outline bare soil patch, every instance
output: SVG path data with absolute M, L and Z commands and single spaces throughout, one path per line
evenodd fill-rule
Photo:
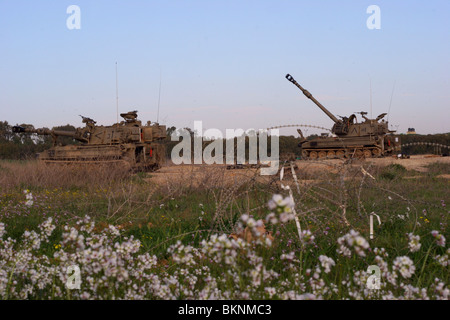
M 218 186 L 229 186 L 241 183 L 245 180 L 256 179 L 261 182 L 279 181 L 279 175 L 269 176 L 261 176 L 258 169 L 251 168 L 239 169 L 226 169 L 226 165 L 172 165 L 166 166 L 155 172 L 151 173 L 150 181 L 159 185 L 168 183 L 173 184 L 177 184 L 190 185 L 194 187 L 205 186 L 211 187 Z M 380 167 L 388 166 L 391 164 L 399 164 L 403 166 L 408 170 L 414 170 L 420 172 L 427 172 L 427 166 L 436 162 L 450 165 L 450 157 L 438 157 L 431 155 L 419 155 L 412 156 L 408 159 L 399 159 L 396 157 L 376 158 L 363 160 L 355 160 L 351 162 L 352 166 L 366 166 L 368 164 Z M 297 167 L 295 171 L 298 178 L 304 182 L 311 182 L 317 179 L 324 178 L 324 174 L 334 173 L 338 173 L 340 168 L 344 164 L 343 160 L 335 159 L 330 160 L 312 161 L 307 161 L 297 160 L 295 163 Z M 291 176 L 290 167 L 285 167 L 285 175 L 287 178 Z M 442 174 L 437 177 L 449 179 L 450 174 Z

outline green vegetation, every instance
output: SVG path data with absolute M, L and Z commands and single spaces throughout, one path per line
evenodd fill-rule
M 423 298 L 448 299 L 448 245 L 441 239 L 449 239 L 448 218 L 448 180 L 438 177 L 438 172 L 448 172 L 448 165 L 434 164 L 429 166 L 430 173 L 414 173 L 414 179 L 405 179 L 412 174 L 398 163 L 382 169 L 365 168 L 375 179 L 363 174 L 360 166 L 338 166 L 333 173 L 318 171 L 314 181 L 300 181 L 299 194 L 293 181 L 287 176 L 284 184 L 291 184 L 302 233 L 301 239 L 292 215 L 288 193 L 275 184 L 249 177 L 231 185 L 204 184 L 194 187 L 178 182 L 155 185 L 150 174 L 140 173 L 131 177 L 100 170 L 79 172 L 71 168 L 51 168 L 32 162 L 4 162 L 0 163 L 1 172 L 0 207 L 0 276 L 0 297 L 9 299 L 28 298 L 38 299 L 125 298 L 169 299 L 174 298 L 285 299 L 290 298 L 363 299 Z M 80 290 L 67 291 L 64 286 L 67 259 L 80 266 L 84 281 Z M 366 290 L 368 265 L 379 265 L 382 276 L 382 290 Z M 106 267 L 96 272 L 94 253 L 110 257 L 101 264 L 118 263 L 113 272 Z M 380 217 L 381 225 L 375 217 L 374 240 L 369 240 L 369 216 L 372 211 Z M 256 241 L 246 242 L 245 229 Z M 99 248 L 90 239 L 103 243 Z M 132 286 L 137 284 L 144 292 Z
M 6 121 L 0 121 L 0 159 L 7 159 L 18 160 L 31 159 L 35 158 L 36 154 L 50 148 L 52 146 L 53 142 L 51 137 L 27 133 L 16 133 L 12 132 L 12 126 Z M 77 144 L 77 141 L 69 137 L 59 137 L 58 142 L 64 145 L 67 144 Z M 53 127 L 54 130 L 75 131 L 75 127 L 68 125 Z M 33 125 L 27 124 L 21 124 L 20 126 L 27 128 L 34 128 Z
M 429 134 L 425 135 L 417 134 L 400 134 L 400 140 L 402 145 L 406 145 L 416 143 L 433 143 L 442 145 L 446 146 L 450 146 L 450 133 L 443 134 Z M 401 148 L 403 154 L 413 155 L 420 154 L 435 153 L 436 147 L 428 145 L 412 145 Z M 444 154 L 449 155 L 450 151 L 448 148 L 444 148 L 440 151 Z
M 399 164 L 391 164 L 384 168 L 380 174 L 380 179 L 392 180 L 400 178 L 405 175 L 406 171 L 407 171 L 405 167 Z

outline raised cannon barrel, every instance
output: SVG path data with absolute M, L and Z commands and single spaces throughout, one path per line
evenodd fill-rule
M 302 91 L 305 96 L 311 100 L 325 113 L 336 123 L 340 122 L 342 121 L 338 119 L 329 111 L 319 102 L 314 98 L 310 92 L 305 89 L 299 84 L 296 81 L 290 74 L 286 74 L 286 79 L 293 83 L 295 85 Z
M 64 136 L 71 137 L 79 141 L 84 142 L 88 142 L 87 138 L 82 137 L 78 131 L 71 131 L 53 130 L 45 128 L 40 128 L 36 129 L 32 128 L 27 128 L 19 126 L 12 126 L 12 131 L 16 133 L 34 133 L 40 135 L 49 135 L 55 138 L 59 136 Z

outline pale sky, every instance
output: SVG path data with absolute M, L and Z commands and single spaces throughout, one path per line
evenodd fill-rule
M 389 123 L 404 134 L 410 126 L 421 134 L 450 132 L 450 18 L 450 1 L 382 1 L 244 0 L 86 1 L 0 0 L 0 120 L 12 124 L 29 123 L 38 128 L 69 124 L 82 127 L 80 115 L 91 117 L 103 126 L 116 122 L 116 61 L 118 65 L 119 113 L 138 109 L 140 120 L 156 121 L 160 86 L 161 90 L 159 122 L 171 126 L 192 128 L 195 120 L 203 120 L 203 128 L 234 129 L 265 128 L 278 125 L 308 124 L 332 128 L 332 121 L 284 77 L 289 73 L 335 115 L 348 116 L 355 111 L 372 111 L 373 117 L 390 110 Z M 365 11 L 371 4 L 380 7 L 380 29 L 369 29 L 366 22 L 372 14 Z M 80 9 L 80 29 L 69 29 L 67 7 L 77 5 Z M 281 134 L 296 134 L 295 129 L 285 129 Z

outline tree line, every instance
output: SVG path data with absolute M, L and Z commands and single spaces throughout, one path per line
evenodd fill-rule
M 426 154 L 434 153 L 437 151 L 442 154 L 449 155 L 449 148 L 441 148 L 430 145 L 408 145 L 414 143 L 433 143 L 448 146 L 450 146 L 450 133 L 446 133 L 444 134 L 429 134 L 425 135 L 415 134 L 403 134 L 399 135 L 400 137 L 401 144 L 406 146 L 402 147 L 402 153 L 409 155 Z
M 53 143 L 52 137 L 47 135 L 39 135 L 31 133 L 17 133 L 13 132 L 13 126 L 6 121 L 0 121 L 0 159 L 22 160 L 25 159 L 35 158 L 36 154 L 52 147 Z M 79 142 L 69 137 L 59 137 L 57 142 L 64 145 L 71 144 L 78 144 Z M 63 126 L 58 126 L 51 128 L 54 130 L 75 131 L 77 129 L 73 126 L 68 124 Z M 34 126 L 30 124 L 20 124 L 19 126 L 25 128 L 34 129 Z

